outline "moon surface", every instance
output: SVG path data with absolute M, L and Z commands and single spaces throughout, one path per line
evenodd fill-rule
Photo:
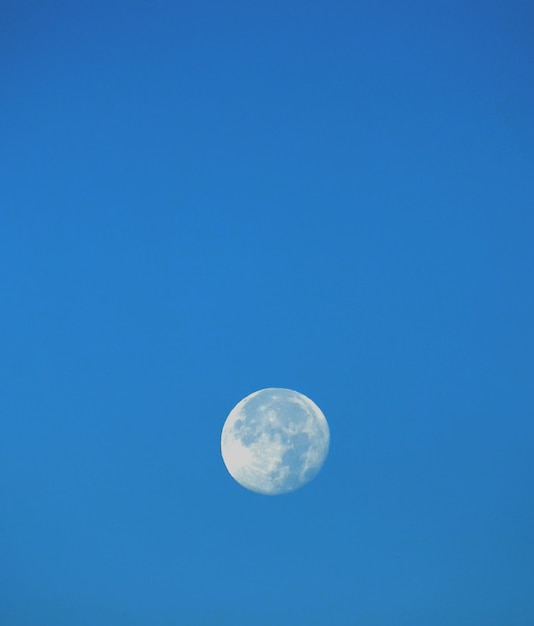
M 221 453 L 229 473 L 240 485 L 254 492 L 266 495 L 277 495 L 297 490 L 315 477 L 323 465 L 329 450 L 330 432 L 325 416 L 313 401 L 297 391 L 281 388 L 266 388 L 248 395 L 235 406 L 226 419 L 221 436 Z

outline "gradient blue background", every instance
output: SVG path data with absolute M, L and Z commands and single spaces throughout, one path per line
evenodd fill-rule
M 534 13 L 531 2 L 464 2 L 145 1 L 40 2 L 2 1 L 0 25 L 0 498 L 0 623 L 9 626 L 301 626 L 531 626 L 534 622 L 534 251 Z M 332 435 L 330 455 L 318 479 L 297 493 L 272 499 L 245 491 L 228 476 L 220 456 L 219 434 L 227 414 L 243 396 L 268 385 L 293 388 L 311 397 L 328 417 Z

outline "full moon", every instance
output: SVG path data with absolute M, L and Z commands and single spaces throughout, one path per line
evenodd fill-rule
M 323 465 L 328 453 L 330 436 L 328 424 L 322 412 L 312 400 L 297 391 L 281 388 L 267 388 L 252 393 L 238 403 L 229 414 L 222 429 L 221 442 L 222 457 L 230 475 L 242 486 L 254 492 L 267 495 L 277 495 L 297 490 L 315 477 Z

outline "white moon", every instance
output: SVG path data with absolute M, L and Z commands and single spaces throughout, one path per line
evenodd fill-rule
M 330 435 L 327 421 L 320 409 L 306 396 L 296 391 L 282 388 L 267 388 L 252 393 L 239 402 L 229 414 L 222 429 L 221 442 L 222 457 L 231 476 L 242 486 L 257 493 L 268 495 L 276 495 L 296 490 L 314 478 L 321 468 L 328 454 Z

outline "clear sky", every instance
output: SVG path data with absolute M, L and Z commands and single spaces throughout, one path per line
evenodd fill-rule
M 68 2 L 6 0 L 0 11 L 0 624 L 22 626 L 528 626 L 534 624 L 534 12 L 531 1 L 344 1 L 99 0 Z M 220 457 L 220 432 L 229 410 L 248 393 L 269 386 L 294 388 L 310 397 L 324 411 L 331 428 L 330 455 L 317 479 L 294 494 L 270 498 L 246 491 L 230 478 Z

